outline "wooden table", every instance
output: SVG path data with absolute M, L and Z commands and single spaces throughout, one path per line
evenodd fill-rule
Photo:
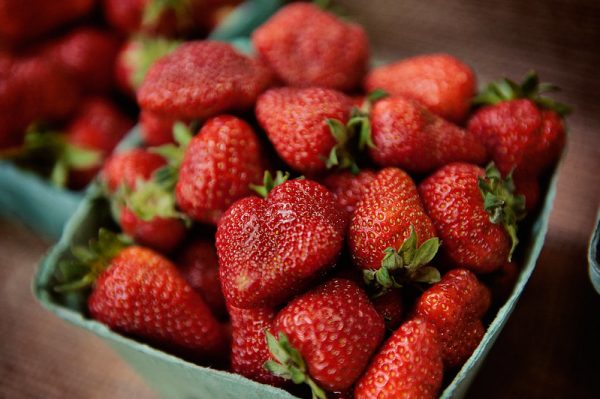
M 512 0 L 499 2 L 463 1 L 372 0 L 368 1 L 349 0 L 341 2 L 368 28 L 377 58 L 398 58 L 420 53 L 443 51 L 453 54 L 473 65 L 483 83 L 501 76 L 519 78 L 530 69 L 535 68 L 545 80 L 556 83 L 565 90 L 558 97 L 576 108 L 569 121 L 570 133 L 569 151 L 560 172 L 559 187 L 546 244 L 534 273 L 514 313 L 488 357 L 469 394 L 474 398 L 600 398 L 600 384 L 596 379 L 600 371 L 600 296 L 594 292 L 587 277 L 586 247 L 600 200 L 600 84 L 598 68 L 600 59 L 600 1 L 528 1 Z M 29 231 L 11 222 L 0 220 L 0 398 L 150 398 L 155 397 L 129 367 L 95 337 L 66 324 L 44 310 L 33 300 L 29 286 L 36 262 L 49 245 Z

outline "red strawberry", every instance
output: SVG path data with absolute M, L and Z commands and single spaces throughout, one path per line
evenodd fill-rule
M 441 357 L 441 350 L 436 330 L 431 323 L 417 318 L 404 323 L 386 342 L 380 351 L 374 358 L 364 374 L 357 384 L 353 395 L 357 399 L 435 398 L 442 384 L 443 368 Z
M 295 88 L 270 89 L 259 97 L 256 106 L 256 112 L 257 118 L 281 158 L 290 166 L 301 173 L 314 174 L 338 164 L 344 167 L 349 167 L 352 162 L 346 148 L 346 142 L 350 139 L 344 127 L 350 117 L 351 103 L 350 99 L 342 93 L 330 89 L 314 88 L 301 89 Z M 340 133 L 336 135 L 338 129 Z
M 177 121 L 176 119 L 161 116 L 148 111 L 141 110 L 140 115 L 140 134 L 146 145 L 151 146 L 160 146 L 165 144 L 174 143 L 173 131 L 173 127 Z M 182 121 L 183 123 L 187 123 L 187 121 Z
M 442 248 L 449 261 L 456 267 L 463 267 L 478 273 L 486 273 L 496 270 L 509 259 L 517 244 L 517 221 L 523 217 L 524 207 L 523 198 L 513 196 L 513 189 L 511 180 L 503 181 L 495 168 L 490 167 L 485 171 L 478 166 L 461 163 L 455 163 L 443 167 L 423 181 L 419 188 L 426 210 L 433 221 L 444 244 Z
M 491 291 L 494 302 L 499 305 L 503 304 L 513 291 L 519 274 L 518 266 L 513 262 L 507 262 L 495 272 L 487 276 L 486 277 L 486 282 Z
M 94 4 L 94 0 L 65 0 L 59 1 L 37 0 L 28 0 L 27 2 L 11 0 L 0 0 L 0 42 L 11 45 L 17 45 L 33 39 L 39 38 L 61 26 L 86 14 L 90 11 Z
M 541 96 L 544 92 L 558 89 L 554 86 L 538 82 L 538 76 L 534 73 L 527 76 L 520 86 L 507 79 L 493 83 L 476 99 L 477 103 L 486 105 L 474 113 L 468 124 L 468 130 L 484 142 L 490 155 L 500 171 L 504 176 L 513 170 L 524 178 L 536 179 L 541 172 L 552 165 L 559 157 L 565 142 L 565 128 L 561 117 L 569 112 L 568 107 Z
M 402 295 L 397 289 L 392 291 L 389 291 L 381 295 L 375 297 L 371 300 L 377 312 L 381 315 L 385 322 L 386 327 L 388 331 L 394 331 L 399 327 L 403 320 L 404 312 L 404 307 Z
M 124 233 L 134 238 L 137 243 L 146 246 L 164 253 L 172 251 L 182 240 L 186 234 L 186 229 L 181 219 L 174 217 L 164 217 L 154 216 L 146 220 L 142 219 L 133 211 L 126 206 L 121 209 L 119 223 Z
M 154 171 L 165 165 L 166 161 L 163 157 L 145 150 L 136 148 L 114 154 L 106 161 L 103 167 L 103 177 L 110 192 L 114 192 L 123 184 L 130 189 L 135 189 L 138 180 L 149 180 Z
M 67 141 L 72 145 L 81 149 L 97 151 L 103 157 L 107 157 L 121 140 L 133 126 L 133 122 L 108 100 L 101 98 L 89 98 L 83 104 L 67 128 Z M 100 169 L 99 165 L 92 167 L 77 168 L 70 170 L 69 185 L 73 188 L 82 188 L 91 180 Z
M 538 176 L 533 177 L 521 174 L 517 172 L 514 177 L 515 192 L 521 195 L 525 198 L 525 207 L 527 212 L 531 212 L 535 210 L 539 204 L 540 196 L 540 184 L 538 180 Z
M 193 291 L 180 275 L 176 267 L 167 259 L 149 249 L 136 246 L 125 248 L 114 241 L 115 237 L 103 229 L 98 241 L 91 244 L 92 251 L 86 255 L 84 264 L 90 267 L 79 281 L 58 286 L 57 290 L 64 291 L 89 285 L 90 281 L 94 281 L 91 295 L 88 299 L 88 308 L 92 317 L 114 330 L 141 338 L 151 343 L 183 353 L 188 356 L 216 356 L 225 349 L 226 341 L 223 330 L 199 295 Z M 68 269 L 69 265 L 63 265 L 63 276 L 69 276 Z M 81 271 L 83 264 L 74 269 Z M 81 248 L 77 253 L 81 254 Z
M 453 122 L 462 122 L 467 115 L 471 101 L 476 89 L 476 78 L 471 68 L 457 59 L 447 54 L 429 54 L 410 58 L 373 69 L 367 76 L 365 80 L 365 89 L 369 92 L 381 88 L 393 96 L 402 96 L 416 100 L 425 106 L 429 111 Z
M 265 331 L 271 327 L 273 319 L 275 318 L 276 312 L 269 308 L 242 309 L 233 306 L 229 306 L 229 313 L 231 318 L 232 330 L 231 367 L 233 372 L 262 383 L 279 386 L 283 385 L 284 381 L 280 378 L 272 374 L 264 368 L 265 362 L 271 358 L 271 354 L 269 350 L 265 336 Z
M 349 230 L 349 245 L 352 255 L 353 262 L 362 269 L 379 269 L 388 248 L 400 248 L 411 236 L 411 225 L 416 235 L 416 242 L 409 242 L 409 247 L 424 243 L 436 235 L 435 229 L 431 221 L 425 212 L 415 185 L 411 177 L 400 169 L 388 168 L 379 172 L 376 177 L 368 186 L 366 192 L 354 211 Z
M 376 173 L 370 170 L 361 170 L 356 176 L 348 171 L 342 171 L 331 174 L 324 178 L 322 182 L 332 193 L 336 199 L 340 207 L 344 209 L 351 215 L 366 192 L 367 186 L 376 178 Z
M 321 87 L 349 91 L 357 87 L 360 83 L 366 71 L 369 53 L 369 47 L 366 34 L 362 27 L 356 24 L 343 21 L 332 14 L 321 10 L 313 4 L 301 3 L 294 3 L 285 6 L 252 34 L 252 41 L 257 51 L 266 61 L 279 78 L 287 85 L 305 87 Z
M 154 63 L 148 72 L 137 94 L 138 102 L 143 109 L 174 118 L 181 118 L 185 120 L 208 117 L 231 110 L 241 110 L 249 108 L 256 102 L 256 98 L 271 84 L 271 75 L 267 68 L 260 62 L 240 54 L 229 44 L 212 41 L 194 41 L 185 43 L 171 53 Z
M 453 124 L 433 114 L 415 101 L 402 97 L 391 97 L 375 102 L 371 114 L 371 121 L 372 139 L 375 146 L 369 149 L 370 158 L 380 166 L 393 166 L 400 167 L 412 172 L 428 172 L 447 164 L 451 162 L 462 161 L 482 164 L 487 160 L 485 146 L 473 135 Z
M 135 36 L 127 41 L 121 48 L 118 54 L 115 65 L 115 79 L 120 88 L 124 93 L 134 95 L 141 84 L 148 70 L 156 60 L 172 52 L 181 42 L 157 37 L 153 37 Z
M 442 351 L 442 356 L 445 366 L 450 368 L 462 365 L 476 348 L 485 332 L 481 319 L 489 307 L 490 303 L 490 292 L 484 285 L 479 282 L 474 274 L 465 269 L 454 269 L 445 274 L 440 282 L 429 288 L 417 301 L 414 311 L 415 316 L 427 320 L 435 326 L 438 332 Z
M 278 185 L 263 199 L 253 196 L 238 201 L 229 208 L 218 225 L 216 239 L 222 288 L 227 302 L 235 306 L 246 308 L 277 305 L 304 289 L 309 283 L 334 264 L 342 249 L 346 224 L 346 215 L 337 205 L 331 193 L 318 183 L 308 180 L 292 180 Z
M 50 43 L 45 46 L 43 55 L 57 64 L 86 91 L 92 93 L 108 93 L 113 87 L 113 69 L 120 43 L 112 33 L 93 28 L 83 27 L 74 30 L 57 40 Z
M 176 199 L 181 210 L 195 220 L 216 225 L 224 211 L 236 200 L 251 194 L 250 184 L 260 182 L 264 171 L 262 152 L 258 138 L 251 127 L 244 121 L 233 116 L 223 115 L 208 120 L 197 135 L 192 139 L 187 148 L 179 172 L 179 176 L 176 187 Z
M 341 279 L 333 279 L 294 299 L 278 313 L 274 322 L 273 331 L 274 335 L 279 337 L 279 342 L 269 333 L 267 340 L 274 359 L 266 363 L 265 367 L 275 374 L 298 383 L 307 382 L 313 391 L 313 397 L 325 398 L 323 390 L 332 391 L 344 391 L 350 388 L 361 375 L 373 353 L 379 345 L 384 335 L 384 323 L 373 307 L 365 293 L 352 281 Z M 303 375 L 301 380 L 297 374 Z
M 180 271 L 190 286 L 200 294 L 216 316 L 222 317 L 226 315 L 225 301 L 221 289 L 218 271 L 218 260 L 214 244 L 205 239 L 195 239 L 184 247 L 179 254 L 177 263 Z

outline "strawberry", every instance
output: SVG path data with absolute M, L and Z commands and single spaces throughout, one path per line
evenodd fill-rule
M 517 233 L 517 223 L 524 215 L 524 199 L 520 196 L 514 196 L 514 186 L 510 177 L 504 181 L 493 165 L 484 170 L 478 166 L 462 163 L 454 163 L 443 167 L 423 181 L 418 188 L 427 212 L 433 221 L 444 244 L 443 250 L 450 263 L 457 267 L 464 267 L 476 273 L 488 273 L 497 269 L 510 258 L 518 242 Z
M 152 177 L 153 172 L 166 164 L 166 160 L 161 156 L 143 149 L 135 148 L 112 155 L 105 163 L 103 167 L 103 178 L 106 183 L 109 192 L 115 192 L 121 185 L 125 185 L 128 189 L 135 189 L 138 180 L 148 180 Z
M 123 92 L 127 94 L 134 95 L 141 84 L 148 70 L 156 60 L 168 54 L 178 47 L 181 42 L 158 37 L 135 36 L 124 43 L 120 49 L 115 62 L 115 78 L 118 85 Z
M 187 244 L 180 252 L 177 257 L 177 263 L 181 273 L 192 288 L 201 295 L 214 314 L 221 318 L 226 315 L 225 301 L 221 289 L 218 271 L 218 260 L 215 247 L 213 243 L 206 239 L 198 238 Z
M 552 165 L 558 159 L 565 143 L 565 129 L 562 117 L 568 113 L 568 107 L 542 96 L 545 92 L 557 90 L 555 86 L 539 82 L 537 75 L 531 72 L 520 85 L 506 79 L 493 83 L 475 99 L 475 103 L 485 105 L 474 113 L 468 123 L 468 130 L 484 142 L 491 157 L 502 174 L 505 175 L 514 170 L 515 176 L 519 175 L 524 179 L 537 180 L 539 174 Z
M 26 2 L 11 0 L 0 0 L 0 43 L 16 46 L 23 43 L 23 42 L 42 37 L 59 27 L 83 16 L 93 8 L 94 0 L 64 0 L 60 1 L 36 0 L 29 0 Z
M 365 293 L 352 281 L 341 279 L 332 279 L 293 300 L 278 313 L 273 323 L 273 335 L 267 334 L 267 341 L 274 360 L 265 363 L 265 367 L 274 374 L 298 383 L 306 382 L 312 389 L 313 397 L 326 398 L 323 390 L 332 391 L 344 391 L 350 388 L 361 375 L 373 353 L 379 345 L 384 335 L 384 323 L 373 307 Z
M 212 41 L 193 41 L 184 43 L 172 52 L 154 63 L 146 75 L 137 93 L 138 102 L 143 109 L 174 118 L 180 118 L 184 120 L 205 118 L 231 110 L 243 110 L 249 108 L 256 102 L 256 98 L 271 84 L 271 75 L 267 68 L 259 61 L 240 54 L 230 44 Z
M 491 291 L 494 302 L 499 305 L 502 305 L 510 295 L 513 290 L 519 274 L 519 270 L 517 264 L 513 262 L 508 262 L 504 264 L 495 272 L 485 276 L 486 278 L 485 282 Z
M 441 350 L 436 330 L 431 323 L 418 318 L 406 322 L 388 339 L 374 358 L 364 374 L 358 382 L 354 391 L 354 398 L 359 399 L 436 398 L 442 383 L 443 373 L 443 367 L 441 357 Z
M 43 50 L 43 56 L 51 60 L 61 67 L 64 71 L 88 93 L 100 94 L 110 92 L 113 86 L 113 69 L 120 43 L 118 39 L 112 33 L 95 28 L 83 27 L 74 30 L 62 37 L 46 45 Z
M 386 265 L 380 273 L 385 273 L 411 264 L 407 270 L 411 276 L 418 271 L 420 266 L 429 262 L 434 256 L 439 244 L 435 238 L 436 233 L 432 222 L 425 212 L 415 185 L 411 177 L 400 169 L 388 168 L 379 172 L 373 181 L 369 184 L 363 197 L 356 207 L 351 220 L 349 230 L 349 245 L 353 261 L 359 268 L 367 270 L 377 270 L 381 268 L 382 261 L 386 260 Z M 404 252 L 414 250 L 415 252 L 401 261 L 398 257 Z M 426 268 L 419 272 L 419 279 L 424 271 L 432 271 Z M 416 258 L 418 244 L 421 249 Z M 400 253 L 393 249 L 400 247 Z
M 270 306 L 277 306 L 296 293 L 306 288 L 308 284 L 334 264 L 342 249 L 346 224 L 346 215 L 337 205 L 331 193 L 318 183 L 308 180 L 294 180 L 281 183 L 280 178 L 272 184 L 280 183 L 270 191 L 263 190 L 264 199 L 252 196 L 240 200 L 233 204 L 222 217 L 217 229 L 216 240 L 220 277 L 224 295 L 228 303 L 238 307 L 248 308 Z
M 355 175 L 348 171 L 342 171 L 331 174 L 327 176 L 322 180 L 322 184 L 326 186 L 333 194 L 340 207 L 344 209 L 351 215 L 354 211 L 357 205 L 365 194 L 367 186 L 376 178 L 376 172 L 369 170 L 362 170 Z
M 312 4 L 302 3 L 293 3 L 283 7 L 265 23 L 256 29 L 252 35 L 252 42 L 258 53 L 269 65 L 279 79 L 289 86 L 330 88 L 345 91 L 350 91 L 359 85 L 366 71 L 369 53 L 369 47 L 366 34 L 361 26 L 344 21 Z
M 409 171 L 420 173 L 432 171 L 451 162 L 462 161 L 483 164 L 487 159 L 485 147 L 477 138 L 455 125 L 432 113 L 415 101 L 402 97 L 389 97 L 376 102 L 371 110 L 371 131 L 374 147 L 369 148 L 369 155 L 374 162 L 381 166 L 394 166 L 404 168 Z
M 265 331 L 270 328 L 275 317 L 276 313 L 273 309 L 267 308 L 244 309 L 229 305 L 229 313 L 231 318 L 232 330 L 231 363 L 231 368 L 233 372 L 262 383 L 278 386 L 282 386 L 285 380 L 272 374 L 264 368 L 264 364 L 271 358 L 271 354 L 269 350 L 265 336 Z
M 164 217 L 157 216 L 153 216 L 145 220 L 127 206 L 121 208 L 119 223 L 124 233 L 133 238 L 138 243 L 164 253 L 170 252 L 181 242 L 184 237 L 187 229 L 180 218 L 168 216 Z
M 540 183 L 538 180 L 538 176 L 528 176 L 517 172 L 514 177 L 515 192 L 523 196 L 525 200 L 525 207 L 527 212 L 532 212 L 536 209 L 539 204 L 540 198 Z
M 112 233 L 101 229 L 98 241 L 90 243 L 90 251 L 80 247 L 73 253 L 79 256 L 79 261 L 62 264 L 60 270 L 59 281 L 71 281 L 56 286 L 55 290 L 62 292 L 92 285 L 92 291 L 87 301 L 89 312 L 93 318 L 119 332 L 141 338 L 149 342 L 189 356 L 198 356 L 202 357 L 219 355 L 225 348 L 226 342 L 223 330 L 203 300 L 186 282 L 180 275 L 175 265 L 165 258 L 152 250 L 137 246 L 124 247 Z
M 377 296 L 371 299 L 372 303 L 376 310 L 383 318 L 385 322 L 386 328 L 389 331 L 394 331 L 399 327 L 403 320 L 404 312 L 404 305 L 402 296 L 398 290 L 394 290 L 386 292 L 382 295 Z
M 344 126 L 349 121 L 351 106 L 351 100 L 343 94 L 334 90 L 319 88 L 279 88 L 268 90 L 259 97 L 256 106 L 256 116 L 279 155 L 288 165 L 299 172 L 309 174 L 315 174 L 335 165 L 349 168 L 352 161 L 346 147 L 346 143 L 350 138 L 348 133 Z
M 81 149 L 97 151 L 104 158 L 110 155 L 119 142 L 133 126 L 132 121 L 126 116 L 111 102 L 102 98 L 88 98 L 81 106 L 77 114 L 67 128 L 67 139 L 70 144 Z M 76 168 L 70 171 L 69 185 L 74 188 L 81 188 L 88 184 L 99 170 L 99 166 Z
M 139 119 L 140 127 L 140 134 L 146 145 L 151 146 L 159 146 L 171 143 L 174 143 L 173 131 L 173 127 L 178 120 L 171 118 L 158 115 L 149 111 L 141 110 Z M 181 121 L 184 123 L 190 123 L 186 121 Z
M 481 319 L 489 307 L 490 303 L 490 292 L 483 284 L 479 282 L 474 274 L 465 269 L 454 269 L 445 274 L 440 282 L 427 289 L 417 301 L 414 311 L 415 316 L 427 320 L 435 326 L 438 332 L 442 351 L 442 358 L 446 367 L 451 368 L 460 366 L 466 361 L 478 345 L 485 332 Z
M 234 201 L 251 194 L 250 184 L 260 182 L 264 170 L 261 145 L 258 138 L 251 127 L 241 119 L 226 114 L 208 120 L 188 145 L 179 170 L 179 177 L 175 188 L 177 203 L 183 212 L 195 220 L 206 223 L 217 224 L 223 213 Z
M 379 88 L 384 90 L 393 96 L 401 96 L 418 101 L 431 112 L 445 119 L 458 123 L 464 121 L 469 110 L 471 100 L 476 91 L 476 76 L 470 67 L 454 57 L 447 54 L 430 54 L 413 57 L 373 69 L 367 76 L 364 83 L 365 89 L 369 92 Z

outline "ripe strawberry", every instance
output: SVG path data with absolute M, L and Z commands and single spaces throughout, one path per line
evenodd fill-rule
M 436 235 L 434 226 L 424 210 L 415 185 L 411 177 L 400 169 L 388 168 L 379 172 L 376 177 L 368 186 L 362 199 L 358 204 L 353 214 L 349 229 L 349 245 L 353 261 L 359 268 L 376 270 L 380 268 L 386 252 L 390 252 L 388 256 L 396 257 L 395 248 L 401 247 L 406 241 L 410 247 L 423 244 Z M 413 230 L 417 237 L 411 238 Z
M 538 176 L 533 177 L 531 176 L 524 175 L 518 172 L 514 176 L 515 192 L 523 196 L 525 200 L 525 208 L 527 212 L 532 212 L 536 209 L 539 204 L 540 196 L 540 184 L 538 180 Z
M 365 194 L 367 186 L 376 178 L 376 172 L 369 170 L 362 170 L 355 175 L 348 171 L 342 171 L 331 174 L 325 177 L 322 182 L 333 194 L 339 206 L 347 211 L 351 215 L 354 211 L 357 205 Z
M 118 85 L 123 92 L 135 96 L 136 91 L 142 83 L 145 76 L 148 70 L 156 60 L 168 54 L 178 47 L 181 42 L 158 37 L 135 36 L 124 43 L 119 51 L 115 64 L 115 78 Z
M 43 56 L 51 60 L 58 65 L 76 82 L 88 93 L 100 94 L 110 92 L 114 85 L 112 72 L 120 44 L 119 40 L 110 32 L 88 27 L 83 27 L 74 30 L 62 37 L 46 45 L 43 50 Z
M 181 242 L 185 235 L 186 231 L 186 227 L 180 218 L 169 216 L 166 217 L 154 216 L 145 220 L 139 216 L 127 206 L 123 206 L 121 210 L 119 221 L 120 226 L 125 234 L 133 238 L 138 244 L 149 247 L 158 251 L 165 253 L 172 251 Z
M 192 41 L 184 44 L 152 65 L 137 93 L 138 102 L 143 109 L 174 118 L 180 118 L 184 120 L 205 118 L 231 110 L 243 110 L 249 108 L 256 102 L 256 98 L 271 84 L 271 75 L 267 68 L 259 61 L 240 54 L 230 44 L 212 41 Z
M 372 160 L 380 166 L 394 166 L 403 168 L 409 171 L 419 173 L 428 172 L 452 162 L 461 161 L 483 164 L 487 159 L 485 147 L 476 137 L 455 125 L 433 114 L 415 101 L 402 97 L 391 97 L 375 102 L 371 112 L 371 131 L 374 147 L 369 148 L 369 153 Z
M 92 292 L 87 301 L 91 316 L 112 329 L 146 340 L 151 343 L 183 353 L 188 356 L 212 356 L 220 354 L 225 348 L 226 342 L 223 330 L 200 296 L 191 289 L 170 261 L 149 249 L 137 246 L 126 247 L 116 241 L 114 235 L 102 229 L 98 241 L 90 243 L 91 251 L 80 248 L 75 253 L 80 255 L 82 262 L 61 265 L 62 277 L 72 280 L 78 276 L 80 280 L 57 286 L 57 291 L 65 291 L 93 284 Z
M 464 267 L 476 273 L 487 273 L 496 270 L 510 258 L 518 242 L 517 233 L 517 223 L 524 215 L 523 197 L 513 195 L 514 187 L 510 178 L 502 180 L 498 171 L 492 166 L 486 170 L 474 165 L 462 163 L 454 163 L 443 167 L 420 183 L 419 191 L 427 212 L 433 221 L 444 244 L 442 249 L 450 262 L 456 267 Z
M 353 161 L 346 148 L 346 144 L 350 138 L 348 132 L 344 126 L 350 117 L 351 103 L 350 99 L 342 93 L 330 89 L 314 88 L 301 89 L 297 88 L 280 88 L 268 90 L 259 97 L 256 106 L 256 112 L 257 118 L 281 158 L 291 167 L 301 173 L 314 174 L 325 170 L 336 165 L 348 168 Z
M 471 100 L 475 93 L 476 87 L 476 76 L 470 67 L 459 60 L 447 54 L 430 54 L 413 57 L 373 69 L 366 77 L 364 87 L 369 92 L 379 88 L 383 89 L 393 96 L 401 96 L 418 101 L 431 112 L 451 121 L 458 123 L 466 118 L 470 105 Z
M 293 3 L 283 7 L 265 23 L 255 30 L 252 36 L 252 41 L 257 51 L 281 80 L 289 86 L 330 88 L 345 91 L 350 91 L 359 85 L 366 71 L 369 53 L 369 46 L 365 32 L 361 26 L 341 20 L 332 14 L 321 10 L 313 4 L 301 3 Z
M 208 240 L 198 238 L 189 243 L 182 249 L 177 258 L 177 263 L 181 273 L 192 288 L 201 295 L 216 317 L 223 318 L 226 314 L 225 301 L 221 289 L 218 271 L 218 260 L 214 244 Z
M 356 399 L 435 398 L 442 384 L 443 372 L 440 346 L 437 333 L 433 325 L 424 320 L 418 318 L 406 322 L 391 336 L 373 360 L 357 384 L 353 394 Z
M 67 128 L 67 139 L 70 144 L 81 149 L 98 151 L 103 159 L 110 154 L 119 142 L 133 126 L 133 122 L 108 100 L 101 98 L 88 98 L 81 106 L 77 114 Z M 70 171 L 69 184 L 72 188 L 81 188 L 87 185 L 100 169 L 99 165 L 91 167 L 75 168 Z
M 93 8 L 94 0 L 67 0 L 59 1 L 35 0 L 29 0 L 26 2 L 11 0 L 0 0 L 0 41 L 4 44 L 15 46 L 27 41 L 41 37 L 61 26 L 85 15 Z
M 384 322 L 375 310 L 364 292 L 352 281 L 341 279 L 332 279 L 293 300 L 277 314 L 273 326 L 273 334 L 267 334 L 268 345 L 274 359 L 266 363 L 265 367 L 276 375 L 299 383 L 306 382 L 313 390 L 313 397 L 325 398 L 323 390 L 332 391 L 344 391 L 350 388 L 361 375 L 373 353 L 379 345 L 384 335 Z M 278 342 L 273 335 L 278 336 Z
M 474 113 L 468 123 L 468 130 L 483 141 L 487 148 L 488 152 L 502 174 L 505 175 L 514 170 L 516 175 L 535 180 L 541 172 L 552 165 L 559 157 L 565 142 L 565 129 L 562 118 L 569 111 L 568 107 L 541 96 L 544 92 L 558 89 L 551 85 L 540 83 L 536 74 L 532 73 L 528 75 L 520 86 L 507 79 L 493 83 L 476 99 L 476 103 L 486 105 Z
M 485 282 L 491 291 L 494 302 L 499 305 L 502 305 L 510 295 L 513 290 L 518 277 L 519 271 L 518 266 L 513 262 L 507 262 L 494 273 L 485 276 L 486 278 Z
M 446 367 L 451 368 L 460 366 L 466 361 L 478 345 L 485 332 L 481 319 L 488 309 L 490 304 L 490 292 L 483 284 L 479 282 L 474 274 L 465 269 L 453 269 L 444 275 L 440 282 L 426 290 L 418 300 L 415 306 L 414 313 L 416 317 L 422 318 L 433 324 L 437 330 L 442 350 L 442 358 Z
M 232 330 L 231 363 L 231 368 L 233 372 L 262 383 L 278 386 L 284 385 L 284 380 L 272 374 L 264 368 L 264 364 L 272 357 L 265 338 L 265 331 L 270 328 L 275 317 L 276 313 L 273 309 L 267 308 L 244 309 L 229 305 L 229 313 L 231 318 Z
M 155 114 L 149 111 L 142 110 L 139 117 L 140 127 L 140 134 L 146 145 L 151 146 L 159 146 L 171 143 L 174 143 L 173 131 L 173 127 L 177 121 L 177 119 L 170 118 Z M 187 120 L 181 122 L 188 124 Z
M 385 322 L 386 328 L 389 331 L 394 331 L 402 324 L 404 313 L 404 307 L 402 295 L 399 290 L 392 290 L 371 299 L 372 303 L 376 310 L 383 318 Z
M 192 139 L 187 148 L 180 167 L 176 190 L 177 203 L 183 212 L 195 220 L 206 223 L 217 224 L 223 213 L 234 201 L 251 194 L 250 184 L 260 182 L 265 169 L 259 140 L 251 127 L 241 119 L 227 115 L 221 115 L 207 121 L 196 136 Z
M 114 192 L 123 184 L 128 188 L 134 190 L 139 180 L 149 180 L 155 171 L 166 164 L 166 160 L 161 156 L 143 149 L 135 148 L 112 155 L 105 163 L 103 167 L 103 178 L 110 192 Z
M 253 196 L 242 199 L 233 204 L 222 217 L 217 230 L 216 243 L 219 259 L 220 277 L 224 295 L 228 303 L 238 307 L 248 308 L 279 305 L 294 294 L 300 292 L 317 277 L 335 263 L 342 249 L 346 224 L 346 215 L 337 205 L 331 193 L 318 183 L 308 180 L 291 180 L 278 185 L 269 192 L 264 199 Z

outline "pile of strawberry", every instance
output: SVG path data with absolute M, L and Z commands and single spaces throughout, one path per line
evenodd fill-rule
M 225 11 L 240 0 L 60 0 L 0 0 L 0 159 L 9 159 L 24 167 L 34 170 L 47 177 L 56 185 L 79 189 L 87 185 L 99 170 L 103 161 L 132 127 L 136 108 L 128 97 L 133 97 L 136 86 L 154 60 L 175 48 L 181 40 L 202 37 L 214 27 Z
M 540 181 L 557 160 L 565 142 L 564 107 L 540 95 L 552 88 L 531 75 L 520 86 L 506 79 L 493 84 L 477 96 L 474 71 L 453 56 L 441 54 L 419 56 L 368 70 L 369 47 L 364 29 L 307 3 L 295 3 L 285 6 L 251 36 L 257 57 L 242 55 L 227 44 L 209 41 L 187 42 L 153 64 L 136 94 L 142 111 L 175 122 L 171 143 L 147 149 L 138 148 L 113 155 L 101 173 L 115 217 L 125 236 L 102 230 L 89 249 L 75 248 L 76 259 L 61 266 L 57 291 L 91 286 L 88 307 L 90 316 L 114 329 L 199 363 L 225 368 L 259 382 L 289 389 L 302 396 L 309 394 L 291 383 L 307 385 L 315 398 L 433 398 L 440 390 L 444 376 L 455 372 L 471 355 L 486 332 L 485 319 L 493 300 L 501 305 L 511 290 L 518 273 L 518 223 L 539 205 Z

